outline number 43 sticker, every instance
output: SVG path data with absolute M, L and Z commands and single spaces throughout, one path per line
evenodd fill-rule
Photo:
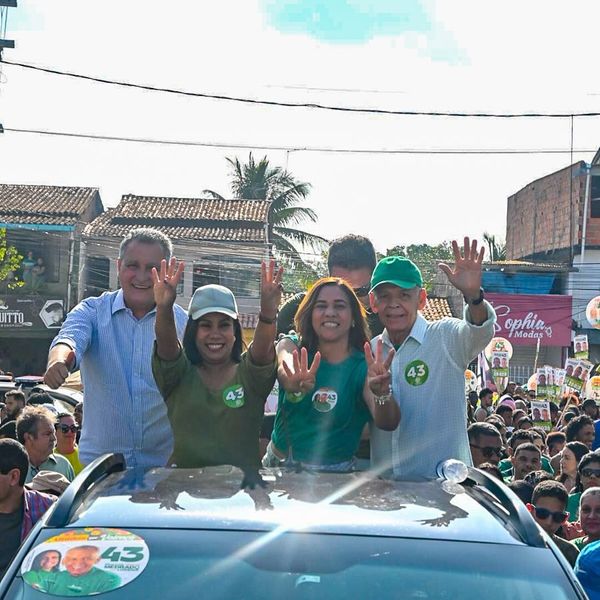
M 223 392 L 223 400 L 226 406 L 233 408 L 239 408 L 243 406 L 245 402 L 245 394 L 243 386 L 240 384 L 226 388 Z
M 419 386 L 423 384 L 427 381 L 429 373 L 428 365 L 421 360 L 414 360 L 405 367 L 405 379 L 410 385 Z

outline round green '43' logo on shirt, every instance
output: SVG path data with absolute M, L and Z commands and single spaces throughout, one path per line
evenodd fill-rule
M 429 369 L 426 363 L 421 360 L 417 359 L 408 364 L 405 369 L 405 379 L 410 385 L 419 386 L 423 384 L 427 381 L 429 373 Z
M 233 408 L 239 408 L 243 406 L 245 402 L 245 394 L 243 386 L 241 384 L 237 384 L 229 387 L 223 390 L 223 400 L 226 406 Z

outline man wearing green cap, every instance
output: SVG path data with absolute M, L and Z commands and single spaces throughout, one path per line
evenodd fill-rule
M 478 250 L 476 241 L 465 237 L 463 254 L 456 241 L 452 243 L 455 261 L 454 268 L 440 264 L 450 283 L 463 294 L 466 304 L 464 319 L 448 318 L 429 323 L 419 312 L 426 306 L 427 296 L 418 267 L 407 258 L 398 256 L 385 257 L 376 266 L 371 281 L 370 302 L 385 328 L 383 333 L 372 341 L 373 348 L 381 337 L 386 352 L 394 349 L 396 353 L 391 366 L 393 395 L 401 405 L 402 419 L 396 431 L 386 432 L 371 428 L 371 461 L 374 468 L 384 471 L 392 467 L 394 475 L 405 478 L 436 476 L 436 466 L 444 460 L 452 457 L 472 465 L 466 427 L 467 419 L 464 392 L 464 372 L 469 362 L 483 350 L 493 336 L 496 316 L 491 305 L 484 300 L 481 285 L 481 265 L 485 249 Z

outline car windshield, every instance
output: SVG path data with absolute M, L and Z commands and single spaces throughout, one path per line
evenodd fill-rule
M 358 598 L 362 600 L 411 599 L 436 600 L 485 596 L 486 600 L 558 600 L 578 597 L 550 550 L 516 545 L 481 544 L 462 542 L 303 533 L 284 533 L 280 534 L 232 531 L 154 530 L 133 530 L 145 539 L 150 551 L 150 559 L 145 569 L 138 577 L 122 588 L 106 593 L 106 598 L 201 598 L 204 594 L 211 599 L 263 600 L 267 598 L 304 599 L 320 599 Z M 26 584 L 19 575 L 12 583 L 7 599 L 49 597 Z M 43 535 L 38 542 L 58 532 L 54 530 Z

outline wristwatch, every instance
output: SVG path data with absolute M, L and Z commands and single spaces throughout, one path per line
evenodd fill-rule
M 476 306 L 482 303 L 484 299 L 484 290 L 481 286 L 479 290 L 479 295 L 477 298 L 473 299 L 468 299 L 465 295 L 464 297 L 465 303 L 468 304 Z

